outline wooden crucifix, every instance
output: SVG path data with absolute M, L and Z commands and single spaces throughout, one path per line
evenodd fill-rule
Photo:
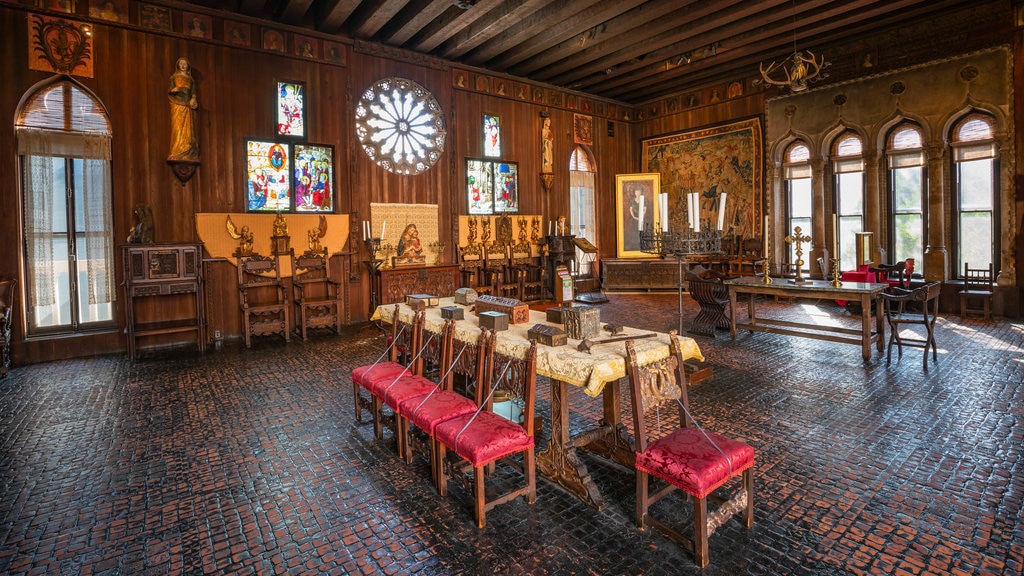
M 802 247 L 802 242 L 811 242 L 813 238 L 802 234 L 801 226 L 794 227 L 794 234 L 786 236 L 784 240 L 788 243 L 795 243 L 796 265 L 796 278 L 791 280 L 792 283 L 799 284 L 810 282 L 810 280 L 804 278 L 802 274 L 802 268 L 804 264 L 802 257 L 803 252 Z

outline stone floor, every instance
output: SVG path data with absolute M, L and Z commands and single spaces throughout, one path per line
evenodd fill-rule
M 633 528 L 633 474 L 589 455 L 585 460 L 610 505 L 599 512 L 542 480 L 535 506 L 519 500 L 491 510 L 485 530 L 474 527 L 467 493 L 456 487 L 443 499 L 430 487 L 426 463 L 404 464 L 395 457 L 392 442 L 374 440 L 370 425 L 353 422 L 350 369 L 373 360 L 384 344 L 383 331 L 365 326 L 308 341 L 260 338 L 250 351 L 234 343 L 201 356 L 189 351 L 151 353 L 134 364 L 121 355 L 16 367 L 0 383 L 0 574 L 699 574 L 689 553 L 657 534 Z M 924 370 L 918 348 L 887 366 L 883 356 L 864 361 L 857 346 L 760 333 L 697 339 L 715 376 L 691 387 L 692 409 L 705 428 L 746 440 L 756 449 L 756 524 L 750 531 L 731 520 L 711 539 L 709 575 L 942 574 L 1021 574 L 1024 569 L 1024 322 L 966 320 L 944 315 L 938 321 L 939 360 Z M 678 326 L 674 294 L 610 294 L 601 319 L 659 331 Z M 854 325 L 860 321 L 829 302 L 764 303 L 772 313 Z M 575 390 L 573 425 L 581 428 L 596 417 L 601 405 Z M 688 298 L 684 303 L 684 328 L 697 310 Z

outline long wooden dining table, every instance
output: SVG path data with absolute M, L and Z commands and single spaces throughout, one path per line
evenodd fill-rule
M 560 486 L 600 511 L 606 503 L 576 449 L 585 449 L 632 468 L 635 462 L 633 447 L 621 419 L 620 380 L 626 376 L 625 340 L 601 343 L 602 336 L 595 336 L 589 352 L 576 349 L 581 340 L 569 338 L 567 344 L 559 346 L 539 346 L 537 353 L 537 371 L 539 375 L 549 377 L 551 384 L 550 407 L 551 441 L 537 453 L 538 472 L 543 478 Z M 593 427 L 574 436 L 570 435 L 570 386 L 581 388 L 590 397 L 603 399 L 603 418 Z M 669 334 L 624 327 L 615 339 L 633 336 L 638 362 L 644 366 L 669 356 Z M 509 329 L 498 332 L 496 348 L 500 353 L 522 356 L 530 346 L 528 330 L 537 324 L 548 324 L 545 311 L 530 310 L 528 322 L 509 325 Z M 464 305 L 464 318 L 456 323 L 455 338 L 466 343 L 476 343 L 480 330 L 477 315 L 470 310 L 471 306 Z M 425 329 L 439 333 L 445 321 L 441 315 L 440 307 L 457 306 L 452 298 L 441 298 L 438 306 L 426 308 Z M 705 360 L 697 344 L 692 338 L 679 336 L 684 360 Z M 390 323 L 395 312 L 395 304 L 379 305 L 371 319 Z M 402 320 L 411 322 L 413 310 L 405 304 L 399 304 L 398 313 Z

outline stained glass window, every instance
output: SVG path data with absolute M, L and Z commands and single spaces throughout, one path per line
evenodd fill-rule
M 483 120 L 483 155 L 487 157 L 500 157 L 501 151 L 500 116 L 484 115 Z
M 468 208 L 468 214 L 490 214 L 510 212 L 518 212 L 518 164 L 513 162 L 506 162 L 481 159 L 466 159 L 466 173 Z
M 430 169 L 439 159 L 444 149 L 446 134 L 442 112 L 439 104 L 429 91 L 413 81 L 399 78 L 386 78 L 375 83 L 364 91 L 356 107 L 355 116 L 357 135 L 364 151 L 378 166 L 396 174 L 417 174 Z
M 291 199 L 289 175 L 290 169 L 290 144 L 270 141 L 246 140 L 247 188 L 246 207 L 248 211 L 272 212 L 291 211 Z

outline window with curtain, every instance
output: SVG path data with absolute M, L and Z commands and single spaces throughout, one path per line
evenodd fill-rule
M 834 189 L 838 231 L 829 230 L 829 234 L 838 233 L 838 256 L 841 268 L 852 269 L 856 258 L 856 233 L 863 231 L 864 221 L 864 207 L 865 181 L 862 141 L 855 133 L 848 131 L 840 135 L 834 142 L 832 149 L 832 164 L 834 176 Z
M 23 225 L 27 323 L 27 334 L 71 333 L 114 327 L 115 277 L 110 180 L 110 124 L 103 105 L 83 87 L 67 77 L 61 78 L 33 89 L 17 113 L 15 126 L 22 186 Z
M 810 151 L 806 144 L 800 140 L 788 146 L 784 155 L 783 170 L 786 194 L 787 226 L 787 233 L 792 233 L 796 227 L 800 227 L 803 235 L 811 235 L 812 209 L 812 174 L 810 162 Z M 793 264 L 797 261 L 795 243 L 789 243 L 788 262 Z M 804 270 L 809 270 L 809 265 L 805 260 Z
M 925 170 L 926 164 L 921 131 L 916 125 L 903 123 L 894 128 L 887 139 L 886 148 L 889 182 L 889 205 L 890 211 L 888 248 L 891 254 L 890 263 L 912 258 L 916 261 L 915 269 L 919 270 L 923 260 L 926 239 L 925 222 Z
M 984 268 L 990 263 L 995 264 L 994 272 L 998 271 L 999 235 L 994 209 L 997 204 L 997 152 L 994 137 L 994 121 L 990 116 L 979 113 L 970 113 L 953 126 L 952 143 L 952 155 L 956 192 L 954 226 L 957 241 L 954 246 L 956 268 L 953 273 L 957 278 L 962 275 L 965 263 L 969 263 L 972 268 Z
M 596 237 L 594 203 L 595 174 L 596 170 L 593 159 L 583 146 L 576 146 L 571 155 L 569 168 L 570 188 L 570 223 L 573 233 L 588 240 L 596 246 Z M 577 248 L 577 260 L 580 264 L 579 274 L 591 275 L 592 259 L 585 256 Z

